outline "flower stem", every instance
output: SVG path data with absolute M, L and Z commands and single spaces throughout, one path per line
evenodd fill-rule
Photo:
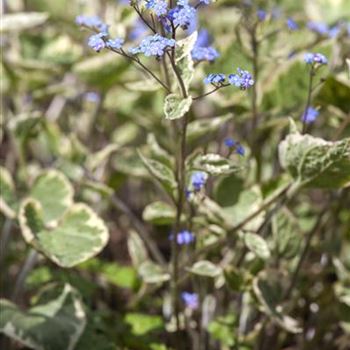
M 302 133 L 303 135 L 306 131 L 307 127 L 307 116 L 308 110 L 310 106 L 311 102 L 312 89 L 313 83 L 313 78 L 315 74 L 314 69 L 315 68 L 311 67 L 309 76 L 308 91 L 307 100 L 302 119 L 303 124 Z

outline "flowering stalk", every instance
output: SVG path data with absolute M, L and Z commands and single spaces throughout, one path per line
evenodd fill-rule
M 311 66 L 310 69 L 309 73 L 308 90 L 307 99 L 303 115 L 302 121 L 303 125 L 302 131 L 303 135 L 306 131 L 307 127 L 307 117 L 311 102 L 312 90 L 313 82 L 314 74 L 315 76 L 314 66 Z

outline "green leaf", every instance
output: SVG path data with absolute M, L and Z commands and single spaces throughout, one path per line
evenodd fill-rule
M 82 203 L 73 204 L 62 216 L 54 227 L 48 227 L 44 225 L 43 216 L 44 211 L 39 201 L 32 198 L 28 198 L 21 204 L 19 212 L 19 221 L 23 236 L 26 242 L 32 245 L 51 260 L 61 267 L 71 267 L 83 262 L 96 255 L 104 248 L 108 240 L 108 231 L 104 223 L 91 208 Z
M 170 224 L 174 222 L 176 217 L 176 212 L 174 208 L 167 203 L 159 201 L 156 201 L 146 206 L 143 212 L 143 220 L 158 225 L 165 225 Z
M 133 263 L 134 267 L 139 267 L 142 263 L 148 260 L 148 255 L 147 250 L 144 244 L 144 243 L 137 233 L 133 231 L 130 231 L 128 236 L 128 240 L 127 242 L 129 254 Z
M 17 201 L 14 182 L 10 173 L 6 168 L 0 166 L 0 183 L 1 187 L 0 196 L 0 210 L 3 214 L 9 218 L 15 218 L 16 214 L 17 206 Z
M 138 153 L 143 163 L 151 175 L 159 181 L 165 188 L 168 192 L 170 194 L 172 194 L 175 189 L 177 188 L 177 184 L 174 175 L 173 171 L 170 168 L 164 164 L 156 160 L 144 157 L 140 151 Z
M 223 157 L 218 154 L 209 153 L 207 154 L 198 156 L 193 162 L 192 167 L 197 170 L 201 170 L 206 172 L 212 175 L 230 174 L 236 172 L 242 169 L 242 167 L 236 164 L 231 160 Z
M 303 330 L 299 326 L 296 320 L 282 313 L 281 308 L 279 304 L 280 298 L 279 292 L 280 288 L 273 282 L 271 277 L 268 282 L 265 278 L 256 277 L 253 282 L 253 289 L 256 296 L 261 305 L 263 311 L 271 317 L 274 322 L 287 331 L 293 333 L 299 333 Z
M 232 348 L 236 343 L 236 336 L 234 330 L 236 326 L 236 318 L 234 314 L 229 314 L 223 317 L 219 317 L 210 323 L 208 327 L 208 331 L 212 338 L 220 342 L 224 346 L 228 348 Z
M 233 116 L 232 114 L 228 114 L 223 116 L 212 118 L 204 119 L 202 118 L 189 123 L 187 131 L 187 142 L 194 142 L 203 136 L 207 136 L 217 131 L 227 123 Z
M 301 185 L 309 187 L 324 188 L 339 188 L 348 186 L 350 183 L 350 138 L 335 142 L 329 142 L 322 139 L 314 137 L 310 135 L 303 135 L 295 133 L 287 136 L 279 145 L 279 159 L 283 168 L 287 169 L 294 179 Z
M 160 328 L 164 328 L 162 317 L 158 316 L 138 313 L 127 313 L 125 317 L 125 322 L 131 325 L 132 329 L 132 334 L 140 336 L 143 335 L 147 334 L 147 333 Z
M 156 138 L 154 134 L 149 134 L 147 138 L 147 144 L 149 145 L 152 159 L 159 161 L 168 167 L 173 168 L 173 160 L 171 155 L 159 145 Z
M 196 275 L 208 277 L 212 277 L 212 278 L 216 277 L 220 275 L 222 271 L 220 267 L 217 266 L 211 262 L 206 260 L 202 260 L 195 263 L 194 263 L 192 267 L 187 270 Z
M 91 171 L 93 171 L 102 164 L 107 161 L 111 154 L 118 150 L 119 146 L 115 144 L 108 144 L 108 145 L 99 151 L 88 155 L 86 162 L 86 167 Z
M 43 211 L 43 220 L 47 223 L 58 220 L 63 214 L 73 203 L 73 196 L 74 194 L 73 187 L 63 173 L 56 170 L 51 169 L 40 174 L 35 180 L 30 193 L 30 197 L 31 197 L 39 202 Z
M 154 262 L 147 260 L 149 261 L 144 261 L 139 267 L 138 272 L 139 274 L 142 278 L 145 283 L 154 284 L 162 283 L 169 280 L 170 278 L 170 274 L 164 271 L 161 266 L 154 263 Z
M 0 32 L 17 32 L 29 29 L 40 25 L 46 22 L 48 18 L 48 13 L 32 12 L 18 12 L 16 13 L 6 14 L 2 14 L 0 25 Z
M 191 35 L 181 40 L 177 41 L 176 50 L 176 66 L 179 71 L 185 86 L 187 92 L 194 75 L 194 66 L 191 53 L 197 39 L 197 31 L 194 31 Z
M 192 97 L 190 96 L 186 98 L 182 98 L 175 94 L 170 94 L 165 97 L 164 111 L 166 119 L 174 120 L 177 119 L 182 118 L 189 110 L 191 106 L 192 102 Z
M 27 113 L 23 113 L 15 116 L 10 119 L 8 125 L 9 129 L 13 131 L 16 136 L 24 139 L 32 135 L 37 131 L 39 126 L 42 125 L 43 120 L 41 112 L 36 111 Z
M 295 219 L 292 218 L 291 213 L 288 212 L 286 208 L 282 209 L 284 210 L 279 210 L 273 217 L 272 222 L 272 226 L 273 240 L 276 252 L 278 256 L 282 256 L 287 259 L 294 258 L 298 252 L 300 247 L 301 241 L 300 229 Z
M 257 187 L 253 187 L 239 193 L 238 200 L 232 205 L 223 208 L 223 214 L 232 225 L 237 225 L 245 220 L 251 214 L 259 209 L 263 202 L 263 199 L 259 189 Z M 263 211 L 244 226 L 244 229 L 251 231 L 258 229 L 263 222 L 265 217 L 265 212 Z
M 260 236 L 256 234 L 252 233 L 247 233 L 245 234 L 244 235 L 244 240 L 245 244 L 249 250 L 253 252 L 256 256 L 264 260 L 265 260 L 269 259 L 270 255 L 270 251 L 268 246 L 265 240 Z
M 15 340 L 23 345 L 32 349 L 41 350 L 60 350 L 65 349 L 70 350 L 74 349 L 85 327 L 86 321 L 86 317 L 83 305 L 79 295 L 71 286 L 67 284 L 57 299 L 33 307 L 26 312 L 22 311 L 14 304 L 4 299 L 0 300 L 1 311 L 0 326 L 0 332 Z

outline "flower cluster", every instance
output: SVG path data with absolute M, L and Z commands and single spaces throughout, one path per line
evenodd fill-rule
M 219 57 L 219 54 L 216 49 L 211 46 L 210 45 L 210 41 L 208 32 L 205 30 L 201 30 L 198 35 L 198 37 L 191 53 L 193 61 L 206 61 L 211 62 L 215 60 L 215 59 Z
M 108 31 L 108 26 L 97 16 L 90 16 L 80 15 L 76 17 L 75 21 L 78 25 L 86 27 L 90 29 L 96 30 L 107 33 Z
M 327 58 L 322 54 L 320 53 L 306 53 L 304 56 L 304 60 L 307 64 L 311 64 L 326 65 L 328 62 Z
M 175 40 L 166 38 L 158 34 L 156 34 L 152 36 L 148 36 L 142 40 L 139 46 L 130 49 L 129 52 L 135 55 L 135 54 L 142 53 L 147 57 L 152 56 L 160 57 L 163 56 L 167 48 L 174 47 L 176 43 Z
M 177 6 L 173 9 L 170 10 L 167 16 L 167 17 L 175 26 L 179 26 L 183 29 L 187 29 L 190 25 L 192 22 L 196 20 L 196 10 L 193 6 L 189 5 L 188 0 L 178 0 L 177 2 Z
M 219 85 L 224 83 L 226 79 L 226 77 L 224 74 L 218 73 L 211 73 L 204 79 L 204 83 L 206 84 L 210 84 Z
M 176 236 L 176 240 L 178 245 L 188 245 L 195 241 L 195 235 L 191 232 L 187 230 L 183 230 L 179 232 L 178 233 Z M 174 239 L 174 235 L 172 233 L 169 237 L 170 241 Z
M 288 29 L 292 31 L 295 31 L 299 29 L 299 25 L 291 18 L 289 17 L 286 22 L 287 24 Z
M 199 191 L 205 186 L 208 176 L 205 172 L 199 171 L 195 172 L 194 172 L 191 177 L 191 184 L 194 190 L 198 192 Z
M 197 309 L 199 306 L 199 299 L 198 294 L 194 293 L 187 292 L 183 292 L 182 294 L 181 292 L 181 298 L 183 301 L 186 307 L 193 310 Z
M 302 119 L 303 122 L 307 124 L 313 123 L 317 118 L 319 115 L 319 111 L 312 107 L 308 107 L 306 111 L 304 113 L 301 119 Z
M 341 30 L 341 26 L 340 25 L 336 25 L 332 27 L 329 27 L 326 23 L 322 22 L 308 21 L 307 26 L 310 30 L 319 35 L 328 37 L 332 38 L 336 37 L 339 34 Z
M 248 71 L 237 68 L 237 70 L 238 74 L 233 74 L 229 75 L 228 79 L 230 84 L 240 88 L 242 90 L 246 90 L 255 84 L 251 74 Z
M 245 150 L 243 146 L 238 142 L 231 138 L 226 138 L 224 141 L 224 143 L 227 147 L 235 150 L 237 154 L 241 155 L 239 156 L 244 156 L 245 154 Z
M 167 14 L 168 10 L 168 4 L 167 0 L 146 0 L 146 8 L 151 10 L 158 16 L 163 16 Z

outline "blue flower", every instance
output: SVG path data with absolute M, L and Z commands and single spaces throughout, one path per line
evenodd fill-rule
M 309 21 L 307 25 L 310 30 L 318 34 L 323 35 L 327 35 L 329 30 L 329 28 L 327 24 L 323 22 L 321 22 Z
M 328 62 L 327 58 L 322 54 L 320 53 L 306 53 L 304 56 L 304 61 L 308 64 L 313 64 L 326 65 Z
M 209 5 L 212 0 L 200 0 L 201 5 L 202 4 Z
M 146 8 L 150 9 L 158 16 L 165 16 L 168 10 L 168 5 L 167 0 L 146 0 Z
M 187 29 L 194 20 L 196 20 L 196 12 L 195 8 L 189 5 L 187 5 L 185 1 L 182 1 L 181 4 L 184 3 L 184 5 L 178 6 L 171 12 L 171 19 L 173 22 L 175 26 L 179 26 L 184 29 Z M 180 4 L 180 2 L 177 3 Z
M 220 56 L 216 49 L 210 46 L 211 47 L 202 47 L 194 46 L 194 47 L 191 53 L 193 61 L 205 61 L 212 62 Z
M 302 117 L 302 121 L 306 123 L 307 124 L 313 123 L 317 118 L 319 115 L 319 111 L 312 107 L 308 107 L 308 109 L 304 113 Z
M 90 47 L 97 52 L 99 52 L 106 47 L 106 44 L 103 38 L 106 36 L 106 33 L 98 33 L 100 34 L 95 34 L 89 37 L 88 42 L 88 46 Z
M 261 21 L 265 21 L 265 20 L 267 16 L 267 15 L 266 11 L 265 11 L 261 9 L 257 10 L 257 15 L 259 20 Z
M 120 38 L 116 38 L 114 39 L 110 39 L 106 42 L 106 46 L 109 48 L 114 49 L 120 49 L 124 43 L 124 40 Z
M 193 61 L 206 61 L 211 62 L 215 60 L 215 59 L 219 57 L 219 54 L 216 49 L 211 46 L 209 46 L 210 44 L 210 39 L 209 34 L 207 30 L 202 29 L 199 33 L 196 42 L 192 51 L 191 53 Z
M 107 32 L 108 30 L 108 26 L 97 16 L 90 16 L 80 15 L 76 17 L 75 21 L 78 25 L 87 27 L 91 29 L 96 29 L 102 32 Z
M 89 102 L 96 103 L 100 101 L 100 95 L 97 93 L 93 91 L 89 91 L 84 94 L 84 98 Z
M 129 49 L 130 53 L 135 54 L 142 53 L 147 57 L 151 56 L 155 56 L 160 57 L 164 55 L 166 49 L 170 47 L 174 47 L 176 43 L 175 40 L 166 38 L 159 35 L 160 34 L 156 34 L 152 36 L 148 36 L 142 40 L 139 46 Z
M 129 36 L 130 41 L 131 40 L 135 40 L 143 36 L 144 36 L 144 34 L 148 32 L 148 28 L 143 21 L 139 18 L 135 21 Z
M 288 28 L 292 31 L 298 30 L 299 28 L 298 24 L 291 18 L 288 18 L 287 20 L 287 24 Z
M 328 36 L 331 38 L 334 38 L 341 32 L 341 28 L 339 26 L 335 26 L 331 28 L 330 28 L 328 32 Z
M 240 88 L 241 90 L 245 90 L 249 88 L 254 85 L 254 81 L 251 75 L 248 71 L 237 68 L 238 74 L 233 74 L 229 75 L 228 79 L 230 84 Z
M 208 176 L 205 172 L 199 171 L 195 172 L 194 172 L 191 177 L 191 182 L 192 186 L 195 191 L 200 191 L 204 186 L 207 180 Z
M 220 84 L 224 82 L 226 78 L 227 77 L 223 74 L 219 73 L 211 73 L 204 79 L 204 83 L 207 84 Z
M 193 233 L 187 230 L 182 230 L 184 231 L 180 231 L 177 235 L 177 244 L 182 245 L 186 245 L 190 244 L 195 241 L 195 237 Z
M 243 146 L 238 142 L 237 142 L 231 138 L 226 138 L 224 141 L 224 143 L 227 147 L 235 149 L 236 153 L 242 156 L 246 155 L 245 154 L 245 150 Z
M 181 295 L 181 297 L 187 308 L 194 310 L 198 308 L 199 306 L 199 299 L 198 294 L 194 293 L 186 292 L 182 292 Z

